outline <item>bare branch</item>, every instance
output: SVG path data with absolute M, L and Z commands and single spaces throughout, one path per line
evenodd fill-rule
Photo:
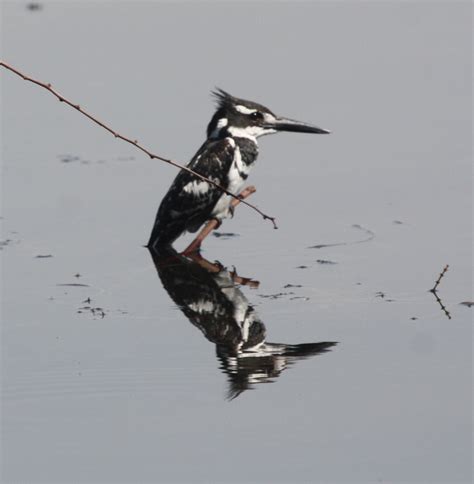
M 150 157 L 150 159 L 156 159 L 164 162 L 183 170 L 212 185 L 228 195 L 254 210 L 263 217 L 264 220 L 270 220 L 273 224 L 274 229 L 277 229 L 275 217 L 269 216 L 263 212 L 254 205 L 247 202 L 241 199 L 236 195 L 210 179 L 196 172 L 189 168 L 169 159 L 157 155 L 140 145 L 138 141 L 126 137 L 115 131 L 107 125 L 98 119 L 82 109 L 80 105 L 72 102 L 53 89 L 51 84 L 40 81 L 30 77 L 5 62 L 0 61 L 0 66 L 12 72 L 24 80 L 40 86 L 55 96 L 59 101 L 67 104 L 110 133 L 116 138 L 118 138 L 136 147 Z
M 430 289 L 430 292 L 435 293 L 437 292 L 438 285 L 439 285 L 442 278 L 443 278 L 449 267 L 449 265 L 446 265 L 440 274 L 432 289 Z
M 429 290 L 435 297 L 442 310 L 448 319 L 451 319 L 451 316 L 449 312 L 444 305 L 440 297 L 438 296 L 437 289 L 442 279 L 447 271 L 449 267 L 448 263 L 443 269 L 435 283 L 432 289 Z

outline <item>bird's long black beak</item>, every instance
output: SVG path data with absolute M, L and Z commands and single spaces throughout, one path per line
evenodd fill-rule
M 329 131 L 310 124 L 286 118 L 278 117 L 273 121 L 267 123 L 265 127 L 279 131 L 296 132 L 309 133 L 324 134 L 328 134 L 331 132 Z

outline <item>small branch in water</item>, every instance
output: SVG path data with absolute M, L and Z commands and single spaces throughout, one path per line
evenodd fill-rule
M 451 320 L 452 319 L 450 314 L 449 312 L 442 302 L 441 298 L 438 295 L 436 291 L 431 290 L 428 292 L 432 292 L 434 295 L 436 299 L 442 310 L 447 317 L 447 318 Z
M 198 173 L 193 170 L 170 159 L 165 158 L 153 153 L 139 144 L 138 140 L 126 137 L 120 134 L 101 121 L 84 110 L 80 105 L 69 100 L 55 90 L 50 83 L 46 83 L 35 79 L 23 73 L 5 62 L 0 61 L 0 66 L 12 72 L 24 80 L 40 86 L 52 94 L 61 102 L 63 102 L 78 111 L 93 122 L 112 134 L 116 138 L 118 138 L 132 145 L 146 154 L 152 159 L 156 159 L 164 162 L 185 171 L 214 186 L 223 192 L 251 208 L 263 217 L 264 220 L 270 220 L 273 224 L 274 229 L 278 228 L 274 217 L 267 215 L 254 205 L 245 201 L 210 179 Z
M 440 283 L 442 279 L 447 271 L 449 267 L 448 263 L 443 269 L 435 283 L 432 289 L 429 290 L 435 297 L 442 310 L 447 317 L 447 318 L 451 320 L 452 319 L 450 314 L 446 307 L 444 305 L 441 299 L 438 295 L 437 290 Z
M 435 293 L 437 292 L 437 289 L 442 279 L 447 271 L 449 267 L 449 265 L 447 264 L 442 271 L 439 276 L 432 289 L 430 289 L 430 292 Z

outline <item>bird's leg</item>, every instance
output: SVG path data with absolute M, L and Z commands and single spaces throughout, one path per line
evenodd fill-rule
M 182 253 L 182 255 L 187 255 L 199 251 L 199 250 L 204 239 L 214 230 L 220 226 L 221 222 L 216 219 L 210 219 L 195 239 L 191 243 Z M 254 186 L 248 186 L 238 195 L 238 199 L 233 199 L 230 204 L 232 210 L 243 200 L 252 194 L 255 193 L 256 189 Z
M 225 268 L 220 262 L 216 261 L 212 263 L 201 256 L 198 252 L 188 254 L 186 257 L 191 260 L 195 262 L 205 269 L 211 273 L 218 273 L 225 269 Z M 243 277 L 238 275 L 235 266 L 230 273 L 230 275 L 234 283 L 251 287 L 252 288 L 258 288 L 260 283 L 252 278 Z
M 230 274 L 233 280 L 236 284 L 248 286 L 252 288 L 258 288 L 260 283 L 259 281 L 254 280 L 251 278 L 243 277 L 238 275 L 235 266 L 234 266 L 233 270 Z

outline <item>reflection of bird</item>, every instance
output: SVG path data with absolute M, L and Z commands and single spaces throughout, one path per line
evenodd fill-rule
M 236 355 L 231 354 L 227 349 L 221 345 L 216 346 L 216 353 L 221 363 L 221 368 L 228 376 L 230 385 L 227 398 L 232 399 L 236 397 L 244 391 L 251 388 L 253 384 L 271 382 L 275 380 L 281 373 L 285 369 L 290 366 L 296 361 L 306 359 L 312 356 L 330 351 L 330 348 L 338 343 L 332 342 L 325 342 L 298 344 L 293 345 L 289 344 L 277 344 L 264 342 L 262 345 L 250 351 L 244 351 Z
M 187 167 L 215 182 L 235 195 L 239 194 L 258 155 L 257 138 L 263 135 L 283 131 L 315 133 L 330 133 L 325 130 L 312 125 L 276 116 L 267 108 L 259 104 L 234 97 L 222 90 L 214 93 L 218 101 L 218 108 L 207 128 L 207 139 L 189 163 Z M 185 231 L 196 232 L 203 223 L 212 218 L 219 221 L 233 214 L 230 205 L 231 197 L 212 185 L 183 170 L 177 176 L 161 203 L 147 247 L 154 247 L 170 245 Z
M 323 342 L 291 345 L 269 343 L 265 341 L 266 332 L 264 324 L 241 290 L 236 285 L 230 272 L 224 268 L 211 272 L 201 264 L 172 252 L 161 258 L 156 252 L 150 251 L 163 286 L 173 300 L 193 325 L 200 329 L 207 339 L 216 344 L 216 352 L 221 368 L 228 376 L 230 387 L 228 393 L 229 399 L 233 399 L 245 390 L 252 388 L 253 384 L 273 381 L 287 367 L 296 361 L 329 351 L 336 343 L 332 342 Z

